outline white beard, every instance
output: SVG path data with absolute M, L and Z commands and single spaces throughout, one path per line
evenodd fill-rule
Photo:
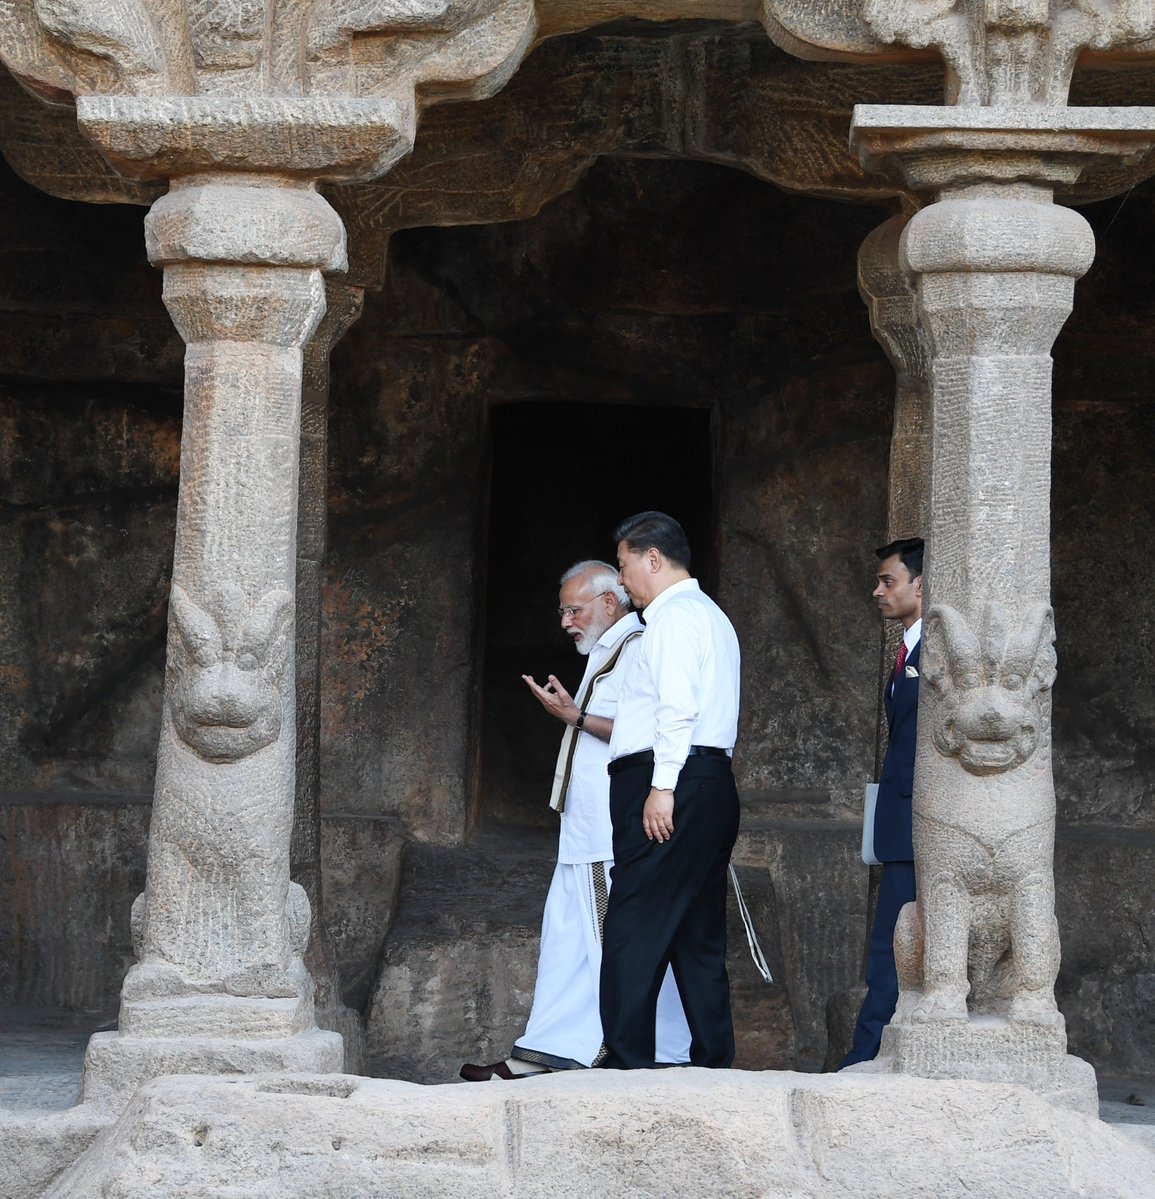
M 600 638 L 613 622 L 604 616 L 599 620 L 594 620 L 586 630 L 577 634 L 574 638 L 576 648 L 578 653 L 587 657 Z

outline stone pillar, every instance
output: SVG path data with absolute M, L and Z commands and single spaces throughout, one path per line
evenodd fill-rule
M 285 1069 L 327 1072 L 342 1067 L 341 1037 L 314 1027 L 312 982 L 301 959 L 310 931 L 310 901 L 289 873 L 295 761 L 294 613 L 302 350 L 325 310 L 323 271 L 343 269 L 345 250 L 342 223 L 311 184 L 285 177 L 204 175 L 179 178 L 145 221 L 150 259 L 165 270 L 164 301 L 187 344 L 185 410 L 163 717 L 145 891 L 133 908 L 137 956 L 124 984 L 118 1032 L 93 1037 L 85 1062 L 84 1099 L 101 1098 L 157 1073 Z
M 320 863 L 320 747 L 322 571 L 326 545 L 328 504 L 327 473 L 327 432 L 329 408 L 329 359 L 333 347 L 360 315 L 365 289 L 335 280 L 327 280 L 325 314 L 305 350 L 301 412 L 300 469 L 297 531 L 296 624 L 296 787 L 290 858 L 291 877 L 303 887 L 310 901 L 311 927 L 304 959 L 315 984 L 317 1024 L 342 1034 L 347 1072 L 358 1073 L 362 1068 L 364 1035 L 359 1015 L 343 1004 L 334 949 L 325 923 Z
M 858 107 L 852 136 L 864 161 L 938 200 L 917 212 L 901 236 L 900 259 L 915 286 L 916 308 L 930 356 L 932 454 L 923 657 L 914 799 L 917 902 L 904 908 L 894 939 L 902 994 L 876 1067 L 929 1076 L 1017 1082 L 1093 1114 L 1097 1109 L 1093 1070 L 1066 1054 L 1065 1026 L 1053 993 L 1061 954 L 1054 910 L 1053 856 L 1055 801 L 1051 765 L 1051 688 L 1056 675 L 1055 630 L 1050 598 L 1051 347 L 1073 306 L 1074 282 L 1090 267 L 1095 244 L 1084 218 L 1052 203 L 1055 183 L 1073 183 L 1087 164 L 1132 146 L 1131 117 L 1086 115 L 1069 110 L 1009 111 Z
M 926 341 L 916 309 L 914 292 L 899 261 L 899 241 L 910 217 L 902 213 L 887 220 L 864 240 L 858 256 L 858 287 L 869 314 L 872 333 L 886 353 L 896 375 L 894 418 L 890 451 L 887 537 L 921 536 L 928 519 L 931 440 L 929 365 Z
M 1055 803 L 1051 766 L 1051 688 L 1056 671 L 1050 589 L 1051 345 L 1072 309 L 1074 284 L 1093 258 L 1093 236 L 1082 216 L 1052 204 L 1049 186 L 982 184 L 942 190 L 940 200 L 914 216 L 903 238 L 903 259 L 917 281 L 918 309 L 930 343 L 934 412 L 925 645 L 916 770 L 915 826 L 918 903 L 905 909 L 895 938 L 903 995 L 884 1049 L 905 1072 L 1022 1080 L 1050 1093 L 1068 1090 L 1065 1027 L 1053 998 L 1060 954 L 1054 910 L 1053 854 Z

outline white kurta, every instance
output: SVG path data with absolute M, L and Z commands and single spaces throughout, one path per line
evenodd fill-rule
M 578 733 L 570 778 L 561 819 L 558 859 L 560 863 L 586 863 L 612 860 L 612 824 L 609 812 L 607 767 L 610 759 L 610 745 L 588 733 Z M 640 638 L 636 637 L 625 645 L 612 672 L 598 680 L 587 710 L 589 715 L 615 719 L 622 682 L 636 657 Z M 624 638 L 643 629 L 637 614 L 631 612 L 605 631 L 590 651 L 582 681 L 574 695 L 579 702 L 593 676 L 604 667 Z
M 533 1008 L 525 1032 L 515 1044 L 513 1057 L 564 1067 L 574 1062 L 591 1066 L 602 1046 L 599 1000 L 601 957 L 601 927 L 612 862 L 612 826 L 609 814 L 608 744 L 588 734 L 579 734 L 561 820 L 558 861 L 545 905 Z M 672 975 L 668 970 L 659 998 L 656 1029 L 656 1061 L 688 1062 L 690 1033 Z M 614 720 L 621 684 L 633 660 L 640 637 L 626 645 L 613 671 L 598 681 L 586 712 Z M 623 637 L 643 627 L 635 614 L 628 615 L 607 630 L 589 652 L 585 675 L 574 697 L 582 696 L 591 677 L 605 665 Z

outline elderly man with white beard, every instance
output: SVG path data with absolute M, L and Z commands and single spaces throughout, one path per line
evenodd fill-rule
M 609 745 L 621 682 L 633 659 L 643 627 L 618 580 L 618 570 L 602 561 L 583 561 L 568 569 L 561 579 L 558 613 L 562 628 L 589 660 L 575 699 L 552 674 L 543 687 L 528 675 L 521 676 L 546 711 L 565 725 L 550 802 L 561 818 L 558 859 L 544 911 L 534 1003 L 526 1028 L 506 1060 L 488 1065 L 465 1064 L 460 1076 L 468 1081 L 514 1080 L 552 1071 L 585 1068 L 597 1064 L 603 1051 L 599 1001 L 601 935 L 612 865 L 612 829 L 609 812 Z M 668 971 L 659 998 L 655 1027 L 656 1061 L 681 1064 L 689 1060 L 690 1033 L 672 975 Z

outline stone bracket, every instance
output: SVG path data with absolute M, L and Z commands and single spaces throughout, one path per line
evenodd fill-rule
M 1098 170 L 1117 171 L 1122 162 L 1139 180 L 1155 172 L 1155 107 L 1096 107 L 1051 109 L 1023 106 L 974 107 L 970 106 L 855 105 L 849 139 L 864 166 L 919 192 L 934 192 L 946 186 L 965 186 L 968 182 L 1047 183 L 1070 186 Z
M 395 97 L 358 99 L 313 97 L 294 98 L 187 96 L 152 97 L 87 95 L 76 98 L 78 124 L 120 174 L 130 178 L 164 180 L 181 175 L 212 172 L 275 173 L 307 179 L 350 183 L 379 177 L 412 148 L 415 136 L 414 106 Z

